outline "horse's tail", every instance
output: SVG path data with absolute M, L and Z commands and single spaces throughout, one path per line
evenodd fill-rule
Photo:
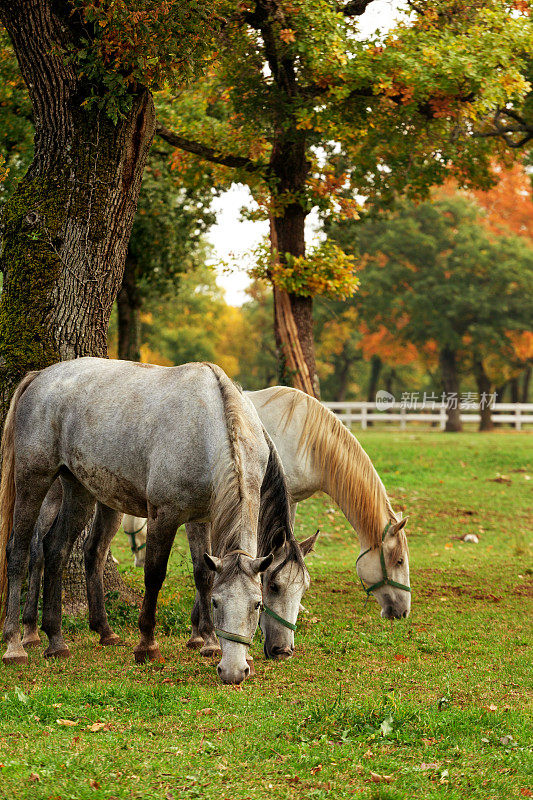
M 292 523 L 290 509 L 290 495 L 285 475 L 280 457 L 268 433 L 263 429 L 264 435 L 269 448 L 269 458 L 261 489 L 261 495 L 258 530 L 258 556 L 265 556 L 283 545 L 285 541 L 293 538 Z
M 230 448 L 230 458 L 220 463 L 215 476 L 211 505 L 212 539 L 213 551 L 216 556 L 221 545 L 226 551 L 238 549 L 242 522 L 242 510 L 245 493 L 240 442 L 254 435 L 243 412 L 243 397 L 240 391 L 219 366 L 208 362 L 204 362 L 213 372 L 217 381 L 223 404 Z
M 16 411 L 21 397 L 26 389 L 39 373 L 39 371 L 32 371 L 27 374 L 18 385 L 13 395 L 5 421 L 1 444 L 1 457 L 2 467 L 0 487 L 0 621 L 3 621 L 7 590 L 7 547 L 13 523 L 13 516 L 15 500 L 15 462 L 14 441 L 15 421 Z

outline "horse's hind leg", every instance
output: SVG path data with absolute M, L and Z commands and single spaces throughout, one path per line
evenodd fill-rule
M 90 629 L 100 634 L 100 645 L 111 645 L 116 644 L 120 641 L 118 636 L 110 628 L 105 608 L 103 582 L 103 575 L 110 544 L 120 525 L 123 514 L 97 502 L 96 511 L 90 533 L 84 544 L 84 555 L 88 605 L 89 609 L 89 625 Z
M 187 646 L 193 649 L 201 648 L 200 653 L 205 656 L 221 655 L 221 649 L 215 634 L 210 612 L 210 602 L 213 579 L 213 573 L 206 565 L 203 557 L 205 552 L 210 552 L 211 547 L 210 540 L 210 525 L 206 523 L 187 523 L 186 529 L 193 565 L 194 579 L 197 591 L 191 616 L 192 630 Z
M 49 644 L 44 657 L 67 657 L 71 654 L 61 634 L 62 602 L 62 573 L 75 541 L 91 518 L 94 508 L 95 498 L 72 476 L 62 475 L 63 499 L 61 509 L 52 526 L 43 541 L 45 567 L 44 572 L 42 630 L 48 635 Z
M 166 575 L 168 560 L 177 529 L 180 523 L 174 516 L 168 518 L 159 508 L 156 516 L 150 516 L 148 520 L 146 555 L 144 568 L 145 584 L 145 594 L 139 620 L 139 627 L 141 635 L 140 641 L 134 650 L 135 661 L 141 664 L 147 660 L 154 660 L 160 657 L 159 649 L 154 637 L 155 617 L 158 595 Z
M 54 476 L 28 475 L 17 480 L 13 522 L 13 535 L 8 548 L 8 563 L 7 567 L 8 585 L 7 610 L 3 631 L 3 637 L 8 646 L 2 660 L 4 664 L 27 664 L 28 657 L 22 646 L 20 635 L 20 601 L 22 581 L 27 569 L 31 541 L 41 505 Z
M 40 638 L 37 624 L 39 596 L 44 565 L 44 558 L 42 541 L 44 536 L 51 526 L 60 509 L 62 498 L 62 490 L 60 481 L 58 478 L 52 485 L 42 504 L 32 538 L 30 553 L 29 578 L 27 597 L 23 613 L 24 634 L 22 644 L 25 649 L 40 645 Z

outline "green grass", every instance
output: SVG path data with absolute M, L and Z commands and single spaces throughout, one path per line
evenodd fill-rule
M 239 690 L 219 685 L 212 663 L 185 649 L 193 583 L 184 538 L 179 534 L 160 608 L 162 664 L 134 666 L 131 649 L 136 640 L 135 614 L 112 599 L 112 616 L 127 645 L 114 649 L 98 647 L 84 620 L 66 620 L 74 654 L 70 662 L 48 663 L 32 650 L 28 668 L 0 669 L 0 797 L 13 798 L 175 798 L 362 798 L 368 800 L 451 798 L 503 799 L 530 796 L 532 727 L 528 691 L 531 686 L 531 626 L 532 566 L 530 532 L 532 437 L 528 434 L 457 435 L 368 432 L 360 437 L 390 491 L 394 507 L 409 514 L 413 605 L 410 619 L 391 625 L 381 620 L 375 603 L 366 606 L 353 569 L 358 548 L 353 532 L 325 495 L 301 505 L 296 528 L 300 539 L 321 528 L 317 555 L 309 560 L 312 580 L 297 636 L 297 654 L 290 662 L 274 663 L 263 660 L 259 639 L 253 644 L 257 674 Z M 119 534 L 113 548 L 128 581 L 141 584 L 141 573 L 131 567 L 127 538 Z M 469 530 L 480 534 L 480 545 L 466 545 L 452 538 Z M 392 778 L 390 783 L 372 781 L 371 773 Z M 507 476 L 511 482 L 492 482 L 499 475 Z

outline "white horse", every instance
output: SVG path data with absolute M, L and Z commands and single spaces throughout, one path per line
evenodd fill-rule
M 154 637 L 156 603 L 177 528 L 185 522 L 211 523 L 213 556 L 206 555 L 206 564 L 215 572 L 213 590 L 220 600 L 213 619 L 223 644 L 218 672 L 224 683 L 240 683 L 250 672 L 245 656 L 258 621 L 261 604 L 260 574 L 273 562 L 274 553 L 291 534 L 288 499 L 281 463 L 254 410 L 219 367 L 211 364 L 191 364 L 170 368 L 101 359 L 85 358 L 57 364 L 26 376 L 13 395 L 2 438 L 2 479 L 0 491 L 0 597 L 8 596 L 4 638 L 8 646 L 3 663 L 27 663 L 27 656 L 20 642 L 19 616 L 21 585 L 27 566 L 30 545 L 43 500 L 59 475 L 62 486 L 62 507 L 43 541 L 45 561 L 42 626 L 49 638 L 48 657 L 70 654 L 61 634 L 61 574 L 73 543 L 97 509 L 85 547 L 90 626 L 105 636 L 112 635 L 106 616 L 102 588 L 102 574 L 109 546 L 124 513 L 148 518 L 145 569 L 145 596 L 139 620 L 141 639 L 135 650 L 136 660 L 154 659 L 160 656 Z
M 357 571 L 369 596 L 373 595 L 381 607 L 381 615 L 386 618 L 406 617 L 410 610 L 409 566 L 407 541 L 403 529 L 407 520 L 393 512 L 385 489 L 370 459 L 357 440 L 336 416 L 315 399 L 298 390 L 286 387 L 274 387 L 245 393 L 256 409 L 282 460 L 291 499 L 291 514 L 293 525 L 298 503 L 321 491 L 327 493 L 339 506 L 359 537 L 361 551 L 357 563 Z M 274 612 L 263 611 L 259 622 L 265 635 L 265 652 L 267 656 L 286 657 L 294 650 L 294 629 L 305 584 L 300 581 L 293 585 L 290 565 L 280 557 L 263 575 L 263 596 L 267 599 L 266 608 Z M 208 587 L 199 564 L 195 577 L 198 592 L 192 615 L 192 632 L 189 647 L 202 647 L 202 653 L 211 654 L 216 647 L 206 614 Z M 194 538 L 208 547 L 209 537 L 208 526 L 195 526 Z M 304 556 L 311 548 L 314 541 L 308 540 L 302 544 Z

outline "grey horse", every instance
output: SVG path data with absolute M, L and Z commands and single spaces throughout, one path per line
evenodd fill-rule
M 3 639 L 8 643 L 3 663 L 26 663 L 27 657 L 20 640 L 19 611 L 21 584 L 27 566 L 30 543 L 44 498 L 58 476 L 62 486 L 62 506 L 44 540 L 43 629 L 50 640 L 45 656 L 69 655 L 61 633 L 61 573 L 74 541 L 96 511 L 85 549 L 91 628 L 111 637 L 103 600 L 102 572 L 111 539 L 119 526 L 122 513 L 148 517 L 144 599 L 139 621 L 141 640 L 134 653 L 137 661 L 160 657 L 154 637 L 156 601 L 166 573 L 168 558 L 177 528 L 185 522 L 211 522 L 213 555 L 204 561 L 214 572 L 213 592 L 220 600 L 213 619 L 222 642 L 222 658 L 217 670 L 224 683 L 240 683 L 248 675 L 247 648 L 256 627 L 261 607 L 261 573 L 271 565 L 274 554 L 292 534 L 287 490 L 280 459 L 251 406 L 223 372 L 212 364 L 192 364 L 169 368 L 100 359 L 86 358 L 58 364 L 27 376 L 16 389 L 6 421 L 2 443 L 3 464 L 0 494 L 0 559 L 5 561 L 8 538 L 13 527 L 6 567 L 0 560 L 0 591 L 8 597 Z

